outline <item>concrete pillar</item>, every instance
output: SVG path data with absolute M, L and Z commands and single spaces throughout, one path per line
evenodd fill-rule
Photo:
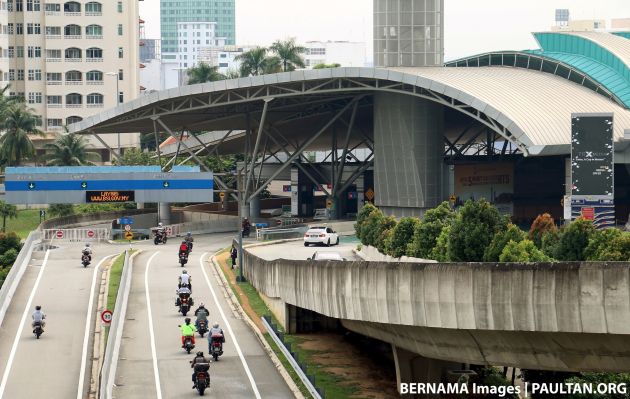
M 260 198 L 256 197 L 250 201 L 249 206 L 249 217 L 253 220 L 260 217 Z
M 365 198 L 364 174 L 363 174 L 357 178 L 354 183 L 356 185 L 357 197 L 357 207 L 359 211 L 364 204 Z
M 299 172 L 297 166 L 291 166 L 291 183 L 290 181 L 291 188 L 291 216 L 299 216 L 299 199 L 298 184 L 298 180 Z
M 374 141 L 375 161 L 374 172 L 375 202 L 385 213 L 400 216 L 421 216 L 425 210 L 435 207 L 444 200 L 442 188 L 442 170 L 444 146 L 443 135 L 443 106 L 430 101 L 403 94 L 378 93 L 374 94 Z
M 171 224 L 171 214 L 170 203 L 159 203 L 158 205 L 159 209 L 160 221 L 161 222 L 165 225 Z
M 136 209 L 143 209 L 145 208 L 145 204 L 141 202 L 137 202 L 136 205 Z
M 427 358 L 420 355 L 397 347 L 392 345 L 393 354 L 395 365 L 397 384 L 397 388 L 400 392 L 401 383 L 438 383 L 444 381 L 449 370 L 459 370 L 462 364 L 435 359 Z M 406 394 L 404 398 L 421 398 L 438 397 L 440 396 L 418 395 L 410 395 Z

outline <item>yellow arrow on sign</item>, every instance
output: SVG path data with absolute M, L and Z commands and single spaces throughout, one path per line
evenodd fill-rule
M 125 234 L 125 238 L 128 240 L 132 240 L 133 236 L 133 233 L 129 231 L 126 231 Z

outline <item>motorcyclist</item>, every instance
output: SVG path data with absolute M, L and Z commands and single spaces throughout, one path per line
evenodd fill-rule
M 221 344 L 225 343 L 225 338 L 223 330 L 220 328 L 218 322 L 215 321 L 212 327 L 209 332 L 208 339 L 209 348 L 209 352 L 212 352 L 212 343 L 217 340 L 218 340 L 222 343 Z
M 185 323 L 182 325 L 180 325 L 182 336 L 181 335 L 182 349 L 184 346 L 185 340 L 187 337 L 191 338 L 191 341 L 194 346 L 195 342 L 195 338 L 194 334 L 197 330 L 195 326 L 191 324 L 191 319 L 187 317 L 185 319 Z
M 186 234 L 185 241 L 187 243 L 189 252 L 192 251 L 194 239 L 191 232 L 187 232 Z
M 188 244 L 186 240 L 183 240 L 179 248 L 179 255 L 177 255 L 181 257 L 184 253 L 187 257 L 190 251 Z
M 201 321 L 205 321 L 207 327 L 207 318 L 209 315 L 209 311 L 205 307 L 203 301 L 195 311 L 194 313 L 196 317 L 195 325 L 198 330 L 199 328 L 199 322 Z
M 40 305 L 35 306 L 35 310 L 32 314 L 32 318 L 33 320 L 32 325 L 33 329 L 37 323 L 39 323 L 43 331 L 44 328 L 46 323 L 45 322 L 46 315 L 45 314 L 41 309 Z
M 191 366 L 194 370 L 192 376 L 192 380 L 194 384 L 192 388 L 197 389 L 196 382 L 197 384 L 196 377 L 197 372 L 204 371 L 208 372 L 209 368 L 210 360 L 204 356 L 202 351 L 198 351 L 195 358 L 191 362 Z
M 191 280 L 191 276 L 186 272 L 188 271 L 184 269 L 178 279 L 178 288 L 180 288 L 184 286 L 186 286 L 190 289 L 192 289 Z
M 180 286 L 176 292 L 178 296 L 179 297 L 177 297 L 175 306 L 180 306 L 180 299 L 185 295 L 186 295 L 190 296 L 191 292 L 190 288 L 187 286 Z
M 82 250 L 82 254 L 84 254 L 88 256 L 90 262 L 92 259 L 92 250 L 90 246 L 90 243 L 86 243 L 84 248 Z
M 162 222 L 159 222 L 156 231 L 156 236 L 160 237 L 160 240 L 164 241 L 163 240 L 165 233 L 165 229 Z

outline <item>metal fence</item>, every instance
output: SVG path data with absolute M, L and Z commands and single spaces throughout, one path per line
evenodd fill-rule
M 58 229 L 46 229 L 42 230 L 42 240 L 59 240 L 75 242 L 96 241 L 105 241 L 110 239 L 110 231 L 106 228 L 87 228 L 65 229 L 62 228 Z

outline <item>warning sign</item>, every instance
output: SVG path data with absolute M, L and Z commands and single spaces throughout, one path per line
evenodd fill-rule
M 369 200 L 369 201 L 373 201 L 373 200 L 375 196 L 374 190 L 371 188 L 369 188 L 365 193 L 365 198 Z
M 133 239 L 133 233 L 130 231 L 126 231 L 125 234 L 125 239 L 129 240 L 129 241 Z
M 585 207 L 581 208 L 581 216 L 584 220 L 588 220 L 593 221 L 594 219 L 594 213 L 595 209 L 592 207 Z

